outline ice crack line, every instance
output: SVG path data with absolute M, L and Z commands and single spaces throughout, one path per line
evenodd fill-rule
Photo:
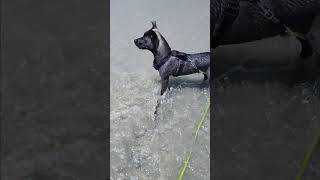
M 160 106 L 162 103 L 163 97 L 162 97 L 158 99 L 155 107 L 154 114 L 153 123 L 154 121 L 154 126 L 150 128 L 144 130 L 144 132 L 140 134 L 135 136 L 136 139 L 138 139 L 144 136 L 150 131 L 154 130 L 156 127 L 157 129 L 157 127 L 159 123 L 159 112 Z
M 155 124 L 154 125 L 153 129 L 154 129 L 158 126 L 159 122 L 158 120 L 159 118 L 159 111 L 162 100 L 162 98 L 159 98 L 157 101 L 157 103 L 155 107 L 154 114 L 154 119 L 153 120 Z

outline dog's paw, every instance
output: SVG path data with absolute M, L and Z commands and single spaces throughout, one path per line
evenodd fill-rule
M 167 91 L 165 91 L 161 96 L 162 99 L 164 99 L 167 93 Z

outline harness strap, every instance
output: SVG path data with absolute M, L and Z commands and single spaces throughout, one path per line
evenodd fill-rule
M 165 64 L 167 62 L 166 59 L 171 56 L 173 55 L 173 56 L 177 58 L 177 60 L 179 63 L 179 65 L 176 71 L 173 75 L 176 76 L 178 76 L 181 72 L 182 71 L 185 64 L 183 61 L 188 62 L 191 64 L 194 69 L 198 71 L 198 73 L 204 73 L 204 72 L 197 68 L 197 67 L 191 60 L 187 59 L 187 60 L 182 59 L 181 60 L 177 54 L 177 53 L 181 53 L 180 52 L 173 50 L 169 55 L 163 58 L 159 64 L 158 65 L 155 59 L 154 59 L 153 63 L 153 67 L 157 70 L 159 70 L 161 66 Z
M 176 76 L 180 75 L 181 71 L 183 70 L 184 64 L 182 61 L 183 60 L 178 59 L 179 65 L 176 71 L 173 75 Z
M 159 64 L 157 63 L 155 59 L 154 59 L 153 63 L 153 67 L 157 70 L 159 70 L 161 66 L 165 64 L 165 63 L 168 61 L 164 60 L 171 56 L 171 51 L 167 56 L 162 59 L 161 60 Z
M 239 1 L 237 0 L 231 0 L 227 1 L 227 2 L 223 8 L 224 8 L 223 14 L 226 15 L 234 17 L 238 16 L 238 15 L 240 8 Z
M 220 33 L 225 31 L 225 29 L 226 29 L 231 26 L 231 25 L 234 21 L 238 15 L 240 10 L 240 5 L 238 0 L 229 0 L 224 3 L 222 3 L 222 12 L 220 16 L 221 16 L 222 21 L 221 21 L 219 29 L 218 28 L 217 33 Z

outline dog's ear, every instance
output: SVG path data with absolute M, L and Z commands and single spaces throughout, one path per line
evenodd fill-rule
M 152 25 L 152 29 L 158 29 L 156 23 L 156 21 L 151 21 Z

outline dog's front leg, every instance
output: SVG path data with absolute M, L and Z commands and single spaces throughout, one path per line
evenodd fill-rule
M 170 77 L 163 77 L 165 78 L 161 78 L 161 94 L 162 96 L 168 87 L 169 79 L 169 78 Z

